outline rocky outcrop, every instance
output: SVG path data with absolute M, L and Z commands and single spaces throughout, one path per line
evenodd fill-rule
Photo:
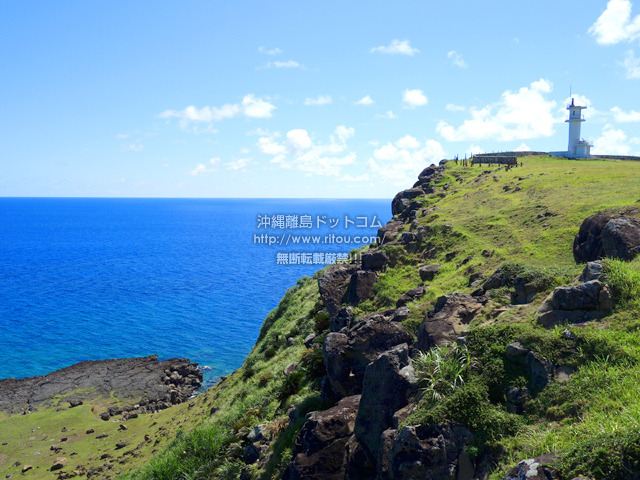
M 374 250 L 363 253 L 361 257 L 361 265 L 363 269 L 368 270 L 382 270 L 388 265 L 389 261 L 387 254 L 382 251 L 378 250 Z
M 384 432 L 383 437 L 384 442 L 380 450 L 379 466 L 380 478 L 392 480 L 416 479 L 461 480 L 472 480 L 475 476 L 475 467 L 466 452 L 465 447 L 471 443 L 473 437 L 470 431 L 464 427 L 457 425 L 417 425 L 406 426 L 399 430 L 391 429 Z
M 537 313 L 537 321 L 548 329 L 558 325 L 568 323 L 578 323 L 601 318 L 606 315 L 612 307 L 612 298 L 610 288 L 598 280 L 593 280 L 577 285 L 560 287 L 556 288 L 541 305 Z
M 561 480 L 562 478 L 558 470 L 552 466 L 558 463 L 558 457 L 554 455 L 549 454 L 521 461 L 507 473 L 505 480 Z
M 482 309 L 487 301 L 486 297 L 476 297 L 463 293 L 456 292 L 439 297 L 433 309 L 427 314 L 418 331 L 418 338 L 415 347 L 421 350 L 425 351 L 434 346 L 456 340 L 464 331 L 467 325 Z
M 323 345 L 323 357 L 330 384 L 335 393 L 342 397 L 357 394 L 361 392 L 366 367 L 382 353 L 402 343 L 412 344 L 412 337 L 401 326 L 389 320 L 383 316 L 370 316 L 364 320 L 357 321 L 353 327 L 328 334 Z
M 427 265 L 419 268 L 418 272 L 422 281 L 432 281 L 442 265 Z
M 396 215 L 400 214 L 406 210 L 410 207 L 413 199 L 424 194 L 425 193 L 422 188 L 415 187 L 415 188 L 408 189 L 400 192 L 395 196 L 392 202 L 392 214 Z
M 399 229 L 404 223 L 400 221 L 390 221 L 385 225 L 379 228 L 377 234 L 378 241 L 381 245 L 385 245 L 390 244 L 395 242 L 397 238 Z
M 351 276 L 346 294 L 346 302 L 355 306 L 366 300 L 372 295 L 374 287 L 378 279 L 378 275 L 375 271 L 369 270 L 358 270 Z
M 398 299 L 396 303 L 396 307 L 399 308 L 404 306 L 413 301 L 417 300 L 421 298 L 425 295 L 426 291 L 426 287 L 420 286 L 422 287 L 417 287 L 410 290 L 406 292 Z
M 328 311 L 331 317 L 336 316 L 341 306 L 344 299 L 345 293 L 350 282 L 352 275 L 359 269 L 354 265 L 333 265 L 327 268 L 318 280 L 318 284 L 319 292 L 324 304 Z
M 345 476 L 347 450 L 346 445 L 353 432 L 360 399 L 359 395 L 344 398 L 335 406 L 327 410 L 314 412 L 309 414 L 305 423 L 297 436 L 294 448 L 292 462 L 283 479 L 291 480 L 343 480 Z
M 617 213 L 599 213 L 589 217 L 584 220 L 574 241 L 573 252 L 576 262 L 581 263 L 598 260 L 606 257 L 622 259 L 628 261 L 636 257 L 640 251 L 640 220 Z
M 203 376 L 197 365 L 186 359 L 172 359 L 159 361 L 157 355 L 145 357 L 82 362 L 46 375 L 20 379 L 10 379 L 0 380 L 0 409 L 11 414 L 35 410 L 42 406 L 56 406 L 66 402 L 75 403 L 101 397 L 113 397 L 119 401 L 119 406 L 111 407 L 116 414 L 125 411 L 153 412 L 185 401 L 201 386 Z
M 354 429 L 354 433 L 367 454 L 372 461 L 376 458 L 382 442 L 382 432 L 391 427 L 394 413 L 408 403 L 408 397 L 416 390 L 417 382 L 409 357 L 409 350 L 407 344 L 401 344 L 390 350 L 383 353 L 366 367 L 362 389 L 362 395 Z

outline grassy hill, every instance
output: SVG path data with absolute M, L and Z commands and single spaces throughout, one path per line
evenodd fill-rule
M 407 243 L 393 242 L 380 248 L 391 259 L 387 269 L 380 272 L 370 297 L 353 308 L 356 317 L 391 308 L 402 294 L 417 286 L 426 286 L 426 295 L 408 304 L 410 314 L 401 324 L 414 338 L 423 319 L 440 296 L 456 292 L 471 293 L 498 269 L 512 277 L 521 276 L 537 284 L 537 293 L 530 303 L 512 305 L 513 283 L 508 283 L 489 292 L 489 302 L 466 328 L 464 353 L 442 345 L 425 354 L 414 353 L 414 367 L 421 386 L 404 425 L 462 424 L 474 433 L 474 441 L 465 448 L 470 458 L 490 458 L 490 479 L 504 479 L 508 469 L 524 459 L 553 452 L 560 459 L 556 467 L 567 480 L 581 474 L 596 479 L 640 479 L 640 330 L 640 262 L 604 261 L 605 276 L 615 298 L 612 313 L 598 321 L 546 330 L 536 322 L 535 312 L 554 287 L 572 283 L 583 269 L 573 259 L 572 242 L 584 218 L 602 210 L 640 208 L 640 162 L 567 160 L 550 157 L 524 157 L 524 166 L 510 169 L 482 166 L 465 167 L 449 162 L 434 186 L 434 192 L 417 198 L 420 205 L 416 218 L 403 219 L 398 233 L 424 231 L 424 238 Z M 102 422 L 87 405 L 62 412 L 51 410 L 1 419 L 0 474 L 17 474 L 26 462 L 36 467 L 24 474 L 33 478 L 59 478 L 48 470 L 53 456 L 48 445 L 60 437 L 63 425 L 72 433 L 64 446 L 69 463 L 62 471 L 84 478 L 91 467 L 104 468 L 93 478 L 110 478 L 118 473 L 127 480 L 280 478 L 290 463 L 296 437 L 310 412 L 327 409 L 337 401 L 327 391 L 321 345 L 329 331 L 329 316 L 318 291 L 320 272 L 313 277 L 300 279 L 266 318 L 258 340 L 242 367 L 189 403 L 127 421 L 128 430 L 120 430 L 118 421 Z M 510 408 L 505 393 L 509 388 L 523 387 L 529 381 L 524 370 L 505 361 L 505 347 L 517 341 L 547 363 L 568 368 L 571 374 L 523 400 L 519 413 Z M 429 263 L 442 265 L 433 281 L 421 281 L 418 268 Z M 82 433 L 91 428 L 110 434 L 104 444 Z M 116 439 L 138 449 L 124 457 L 115 448 Z M 260 426 L 259 435 L 248 438 L 255 426 Z

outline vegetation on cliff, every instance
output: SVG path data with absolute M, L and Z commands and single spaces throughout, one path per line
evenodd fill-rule
M 168 427 L 182 420 L 185 427 L 171 430 L 173 437 L 144 467 L 122 474 L 128 480 L 326 478 L 408 478 L 408 468 L 426 468 L 425 444 L 437 437 L 451 454 L 440 466 L 456 478 L 504 479 L 521 460 L 545 457 L 553 479 L 568 479 L 581 475 L 596 479 L 640 479 L 640 299 L 640 260 L 603 259 L 597 279 L 579 278 L 585 266 L 576 263 L 572 244 L 584 219 L 601 211 L 634 219 L 640 207 L 640 162 L 572 161 L 548 157 L 524 157 L 522 168 L 447 165 L 422 174 L 412 192 L 394 200 L 395 217 L 384 229 L 384 244 L 363 249 L 363 265 L 332 267 L 297 282 L 265 320 L 258 339 L 243 366 L 172 415 L 171 419 L 158 416 Z M 395 402 L 393 411 L 381 413 L 376 395 Z M 373 440 L 363 424 L 384 431 Z M 340 432 L 319 432 L 330 423 L 340 426 Z M 150 455 L 145 453 L 123 471 L 139 465 Z M 404 458 L 424 459 L 421 465 L 405 463 Z M 381 383 L 376 393 L 373 372 Z

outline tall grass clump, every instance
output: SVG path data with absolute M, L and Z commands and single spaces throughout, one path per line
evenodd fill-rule
M 629 263 L 620 260 L 612 259 L 603 259 L 602 264 L 607 284 L 611 287 L 613 295 L 614 303 L 617 309 L 633 309 L 640 308 L 640 269 L 637 262 Z
M 435 402 L 448 396 L 459 386 L 464 383 L 465 377 L 472 364 L 471 357 L 466 347 L 455 344 L 434 347 L 425 353 L 419 352 L 413 363 L 420 388 L 427 400 Z

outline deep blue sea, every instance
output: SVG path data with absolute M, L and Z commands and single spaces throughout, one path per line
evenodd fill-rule
M 82 361 L 158 354 L 160 358 L 185 357 L 211 368 L 203 373 L 209 382 L 238 368 L 254 343 L 265 316 L 299 277 L 312 274 L 337 255 L 356 247 L 356 236 L 375 236 L 378 222 L 384 225 L 391 217 L 390 200 L 156 199 L 33 198 L 0 198 L 0 378 L 36 376 Z M 314 240 L 326 243 L 311 245 Z

